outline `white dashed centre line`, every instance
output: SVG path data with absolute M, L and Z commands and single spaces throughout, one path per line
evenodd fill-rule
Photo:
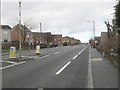
M 77 54 L 73 59 L 75 59 L 79 56 Z
M 81 54 L 81 52 L 78 53 Z
M 61 73 L 71 62 L 70 61 L 66 64 L 56 73 L 57 75 Z

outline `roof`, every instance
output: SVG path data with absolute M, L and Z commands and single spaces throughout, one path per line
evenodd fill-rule
M 52 36 L 57 36 L 61 37 L 63 35 L 61 34 L 52 34 Z
M 51 34 L 51 32 L 41 32 L 43 33 L 39 32 L 31 32 L 34 34 Z
M 12 28 L 8 25 L 1 25 L 1 29 L 10 29 Z
M 26 26 L 22 25 L 21 24 L 20 27 L 21 29 L 26 31 L 27 32 L 31 32 Z M 12 31 L 17 27 L 20 25 L 18 23 L 17 25 L 15 25 L 12 29 Z

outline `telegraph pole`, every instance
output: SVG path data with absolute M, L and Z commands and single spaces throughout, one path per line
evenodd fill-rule
M 19 1 L 19 51 L 20 51 L 19 56 L 21 59 L 21 29 L 20 31 L 21 23 L 21 1 Z
M 94 41 L 95 39 L 95 21 L 91 21 L 93 22 L 93 32 L 94 36 L 93 34 L 94 37 Z
M 42 40 L 41 41 L 42 31 L 42 25 L 40 21 L 40 35 L 41 33 L 40 40 L 40 44 Z
M 42 25 L 40 21 L 40 31 L 42 34 Z
M 92 21 L 88 20 L 88 22 L 92 22 L 93 26 L 93 38 L 95 41 L 95 21 Z

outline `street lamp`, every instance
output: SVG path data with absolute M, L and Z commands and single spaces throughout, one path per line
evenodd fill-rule
M 95 41 L 95 21 L 91 20 L 93 21 L 89 20 L 88 21 L 88 22 L 92 22 L 93 26 L 93 38 Z
M 19 2 L 19 49 L 20 53 L 19 56 L 21 59 L 21 33 L 20 29 L 21 25 L 21 1 L 19 0 L 18 4 Z
M 40 45 L 42 41 L 42 39 L 41 41 L 42 35 L 42 23 L 40 21 Z

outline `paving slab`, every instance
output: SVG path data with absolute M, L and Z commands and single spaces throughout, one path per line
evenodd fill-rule
M 111 61 L 102 56 L 101 53 L 99 53 L 96 49 L 92 48 L 91 49 L 91 53 L 92 67 L 93 78 L 93 82 L 94 88 L 118 88 L 118 76 L 119 78 L 118 71 L 119 71 L 117 67 L 111 63 Z

